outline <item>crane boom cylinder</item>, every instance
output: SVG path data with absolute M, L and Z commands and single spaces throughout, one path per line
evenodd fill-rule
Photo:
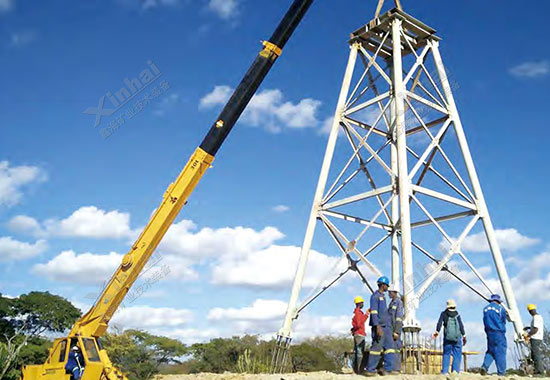
M 313 2 L 313 0 L 295 0 L 269 40 L 264 42 L 264 48 L 256 58 L 248 71 L 234 92 L 200 146 L 206 152 L 214 157 L 227 136 L 248 104 L 279 56 L 287 42 Z

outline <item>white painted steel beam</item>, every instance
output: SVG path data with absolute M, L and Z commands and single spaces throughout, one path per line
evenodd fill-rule
M 280 337 L 291 338 L 291 334 L 292 322 L 296 314 L 298 301 L 314 234 L 318 212 L 325 188 L 336 144 L 340 122 L 345 105 L 352 79 L 358 52 L 358 44 L 353 44 L 350 49 L 350 53 L 337 106 L 331 131 L 329 137 L 321 171 L 318 182 L 302 248 L 293 286 L 284 322 L 282 327 L 278 334 Z
M 398 188 L 400 219 L 402 272 L 405 313 L 404 325 L 417 325 L 416 315 L 416 311 L 409 301 L 411 299 L 415 299 L 414 292 L 414 278 L 412 257 L 410 209 L 409 205 L 411 193 L 411 185 L 408 174 L 405 109 L 405 98 L 408 93 L 403 82 L 403 76 L 401 42 L 401 37 L 402 21 L 396 18 L 392 22 L 393 62 L 393 71 L 392 69 L 394 100 L 395 120 L 394 129 L 395 127 L 398 176 Z

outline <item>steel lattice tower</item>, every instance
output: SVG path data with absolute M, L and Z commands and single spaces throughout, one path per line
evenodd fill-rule
M 277 339 L 278 346 L 273 359 L 275 372 L 283 368 L 291 338 L 292 324 L 302 310 L 324 291 L 326 287 L 299 306 L 298 301 L 317 224 L 323 225 L 343 256 L 348 259 L 349 269 L 359 273 L 364 283 L 371 287 L 357 266 L 360 261 L 374 277 L 383 273 L 369 260 L 371 255 L 386 255 L 386 261 L 391 261 L 391 280 L 403 291 L 405 310 L 405 327 L 416 333 L 421 329 L 415 314 L 420 302 L 439 275 L 445 272 L 485 299 L 502 288 L 508 311 L 518 337 L 524 331 L 511 283 L 506 269 L 453 95 L 453 84 L 449 79 L 439 51 L 440 40 L 435 30 L 405 13 L 397 1 L 396 7 L 380 16 L 381 0 L 374 20 L 351 34 L 349 58 L 317 186 L 285 319 Z M 488 282 L 462 249 L 462 244 L 478 223 L 482 225 L 500 284 Z M 413 265 L 413 255 L 415 261 L 428 261 L 426 274 L 419 279 Z M 433 240 L 436 235 L 443 243 L 439 250 L 429 249 L 422 243 L 423 239 Z M 470 273 L 455 270 L 451 263 L 457 261 Z M 334 180 L 329 182 L 329 174 L 333 174 Z

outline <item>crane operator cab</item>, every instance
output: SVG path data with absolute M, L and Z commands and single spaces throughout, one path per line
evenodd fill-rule
M 43 365 L 28 365 L 23 367 L 23 374 L 22 379 L 65 380 L 94 380 L 106 378 L 126 379 L 125 377 L 113 368 L 108 358 L 106 353 L 102 348 L 98 339 L 77 336 L 79 337 L 74 337 L 58 339 L 55 340 L 49 354 L 48 360 Z

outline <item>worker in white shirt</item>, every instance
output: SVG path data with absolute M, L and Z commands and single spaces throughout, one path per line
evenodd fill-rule
M 543 375 L 544 373 L 542 353 L 544 333 L 544 322 L 542 316 L 538 314 L 536 309 L 536 305 L 532 304 L 528 304 L 527 308 L 531 316 L 533 317 L 531 323 L 530 327 L 526 327 L 526 331 L 525 336 L 526 341 L 530 342 L 531 351 L 531 355 L 535 368 L 535 373 L 539 375 Z

